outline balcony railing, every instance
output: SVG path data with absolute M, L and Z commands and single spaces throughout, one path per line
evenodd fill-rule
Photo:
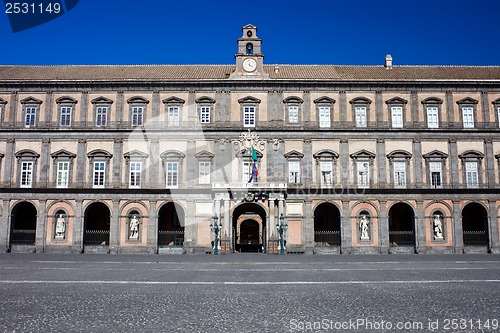
M 465 231 L 464 229 L 463 234 L 463 241 L 464 245 L 488 245 L 488 236 L 486 232 L 487 231 L 482 230 L 474 231 Z
M 84 244 L 87 245 L 109 245 L 109 239 L 110 231 L 108 230 L 85 230 L 84 239 Z
M 162 246 L 181 247 L 183 246 L 184 240 L 184 231 L 180 230 L 159 230 L 158 233 L 158 245 Z
M 12 235 L 10 240 L 11 244 L 18 244 L 31 245 L 35 243 L 35 240 L 36 230 L 26 229 L 13 229 L 12 231 Z
M 316 246 L 324 246 L 324 247 L 340 245 L 341 243 L 340 231 L 338 230 L 331 230 L 327 231 L 314 231 L 314 241 Z
M 392 246 L 413 246 L 415 243 L 415 238 L 414 231 L 398 231 L 390 230 L 389 233 L 389 241 Z

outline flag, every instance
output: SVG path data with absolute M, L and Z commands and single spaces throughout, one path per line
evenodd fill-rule
M 257 153 L 254 147 L 252 145 L 251 156 L 253 161 L 256 162 L 258 159 Z M 255 163 L 254 164 L 255 166 Z
M 257 161 L 254 161 L 253 164 L 252 168 L 252 172 L 249 180 L 248 183 L 252 182 L 252 180 L 258 181 L 257 180 L 258 172 Z

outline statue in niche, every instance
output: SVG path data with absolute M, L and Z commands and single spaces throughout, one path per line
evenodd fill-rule
M 434 218 L 433 220 L 434 238 L 437 239 L 442 240 L 443 238 L 443 227 L 441 217 L 441 215 L 437 214 L 436 214 L 432 217 Z
M 66 222 L 63 214 L 59 214 L 59 215 L 56 221 L 55 236 L 55 238 L 60 239 L 64 239 L 65 235 L 66 227 Z
M 369 229 L 368 231 L 369 224 L 369 220 L 367 215 L 361 215 L 359 227 L 361 233 L 361 237 L 359 237 L 363 240 L 365 240 L 369 239 Z
M 130 234 L 129 238 L 132 239 L 138 239 L 139 237 L 139 225 L 140 223 L 137 215 L 133 215 L 130 221 L 129 226 L 129 230 Z

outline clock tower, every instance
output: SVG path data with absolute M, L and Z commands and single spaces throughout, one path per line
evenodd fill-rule
M 261 52 L 261 46 L 262 40 L 256 36 L 257 27 L 249 24 L 242 28 L 243 36 L 238 39 L 238 53 L 235 54 L 236 62 L 236 70 L 230 76 L 231 79 L 258 79 L 269 78 L 269 74 L 264 71 L 263 66 L 263 60 L 264 56 Z

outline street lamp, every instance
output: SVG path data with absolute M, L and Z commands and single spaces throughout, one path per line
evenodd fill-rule
M 218 240 L 219 234 L 220 230 L 221 232 L 222 227 L 222 223 L 218 224 L 219 216 L 218 218 L 217 213 L 215 213 L 213 217 L 214 223 L 215 224 L 210 224 L 210 230 L 214 232 L 215 236 L 214 245 L 214 255 L 218 255 L 218 246 L 219 238 Z
M 280 246 L 280 254 L 285 254 L 284 243 L 284 232 L 288 229 L 288 225 L 284 223 L 284 218 L 285 220 L 283 213 L 281 213 L 279 218 L 280 222 L 279 225 L 277 222 L 276 227 L 276 228 L 279 234 Z

